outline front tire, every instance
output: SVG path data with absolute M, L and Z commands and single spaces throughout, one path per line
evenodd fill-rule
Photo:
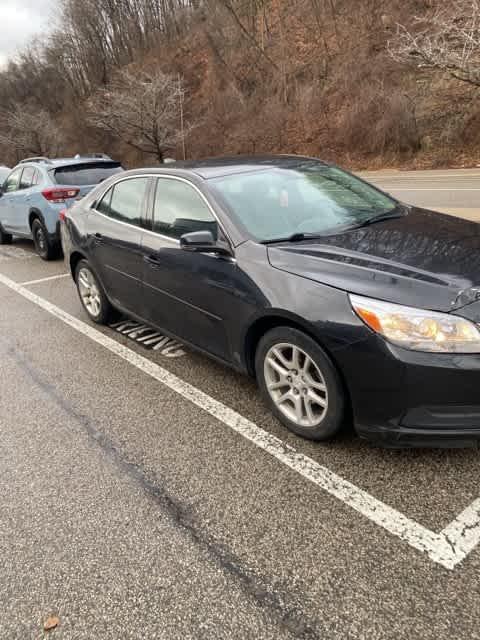
M 42 222 L 37 217 L 32 224 L 32 234 L 35 247 L 37 253 L 44 261 L 49 261 L 55 258 L 59 255 L 59 248 L 51 241 L 47 230 Z
M 339 374 L 328 356 L 312 338 L 298 330 L 290 327 L 278 327 L 267 332 L 260 341 L 256 351 L 255 366 L 257 379 L 262 397 L 273 413 L 289 430 L 307 439 L 318 441 L 329 440 L 341 430 L 345 412 L 345 394 Z
M 0 245 L 12 244 L 12 235 L 10 234 L 5 233 L 1 227 L 0 228 Z
M 82 305 L 91 320 L 98 324 L 107 324 L 112 314 L 113 310 L 96 275 L 86 260 L 81 260 L 78 264 L 75 271 L 75 280 Z

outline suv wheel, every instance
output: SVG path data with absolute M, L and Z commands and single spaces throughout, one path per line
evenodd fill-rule
M 301 331 L 288 327 L 278 327 L 266 333 L 260 341 L 257 349 L 255 363 L 257 379 L 263 398 L 274 414 L 288 429 L 301 436 L 315 441 L 328 440 L 340 431 L 344 417 L 345 399 L 344 392 L 339 375 L 329 357 L 315 341 Z
M 7 244 L 11 244 L 12 242 L 12 235 L 10 234 L 5 233 L 1 227 L 0 228 L 0 245 Z
M 38 254 L 42 259 L 47 261 L 57 257 L 58 249 L 51 241 L 47 230 L 42 222 L 37 217 L 32 224 L 32 234 L 35 247 Z
M 106 324 L 111 316 L 112 308 L 95 274 L 86 260 L 81 260 L 78 264 L 75 271 L 75 280 L 81 302 L 90 319 L 99 324 Z

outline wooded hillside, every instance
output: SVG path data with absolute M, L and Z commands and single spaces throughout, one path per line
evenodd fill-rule
M 47 38 L 33 43 L 0 74 L 0 161 L 12 164 L 24 155 L 67 154 L 104 150 L 132 166 L 154 164 L 168 154 L 181 159 L 184 145 L 187 157 L 270 152 L 311 154 L 359 168 L 400 164 L 414 166 L 480 165 L 480 6 L 478 0 L 290 0 L 61 0 L 61 26 Z

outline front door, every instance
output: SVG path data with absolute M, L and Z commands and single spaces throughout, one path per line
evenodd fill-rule
M 32 192 L 36 182 L 36 168 L 29 166 L 23 169 L 20 180 L 18 191 L 16 194 L 11 227 L 13 233 L 24 234 L 30 234 L 30 228 L 29 219 L 30 207 Z
M 205 199 L 190 183 L 179 179 L 162 177 L 157 179 L 154 187 L 152 232 L 145 233 L 143 242 L 144 260 L 143 274 L 144 290 L 144 308 L 143 317 L 157 326 L 227 361 L 231 360 L 230 347 L 224 317 L 231 312 L 235 299 L 233 293 L 237 266 L 231 258 L 202 253 L 193 253 L 181 249 L 179 240 L 182 235 L 191 231 L 208 230 L 216 237 L 222 232 Z
M 89 254 L 92 265 L 101 281 L 112 304 L 137 314 L 141 311 L 141 284 L 143 264 L 142 259 L 142 242 L 146 200 L 149 181 L 149 177 L 137 177 L 121 180 L 112 186 L 90 212 L 87 225 Z

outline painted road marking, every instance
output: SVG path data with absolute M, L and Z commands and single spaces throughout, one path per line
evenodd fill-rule
M 29 286 L 39 284 L 46 282 L 51 281 L 58 279 L 67 277 L 71 277 L 71 273 L 65 273 L 63 274 L 55 275 L 35 280 L 26 281 L 21 283 L 22 286 Z
M 147 325 L 142 324 L 138 322 L 124 318 L 120 321 L 109 325 L 112 329 L 128 337 L 150 350 L 158 351 L 160 354 L 170 358 L 184 357 L 186 353 L 182 347 L 177 341 L 162 334 Z
M 0 273 L 0 283 L 9 288 L 77 331 L 129 363 L 208 413 L 259 448 L 268 453 L 282 463 L 390 533 L 427 555 L 431 560 L 450 570 L 454 569 L 480 543 L 480 498 L 476 500 L 442 531 L 437 533 L 423 526 L 311 459 L 217 400 L 163 368 L 102 333 L 90 325 L 78 319 Z

